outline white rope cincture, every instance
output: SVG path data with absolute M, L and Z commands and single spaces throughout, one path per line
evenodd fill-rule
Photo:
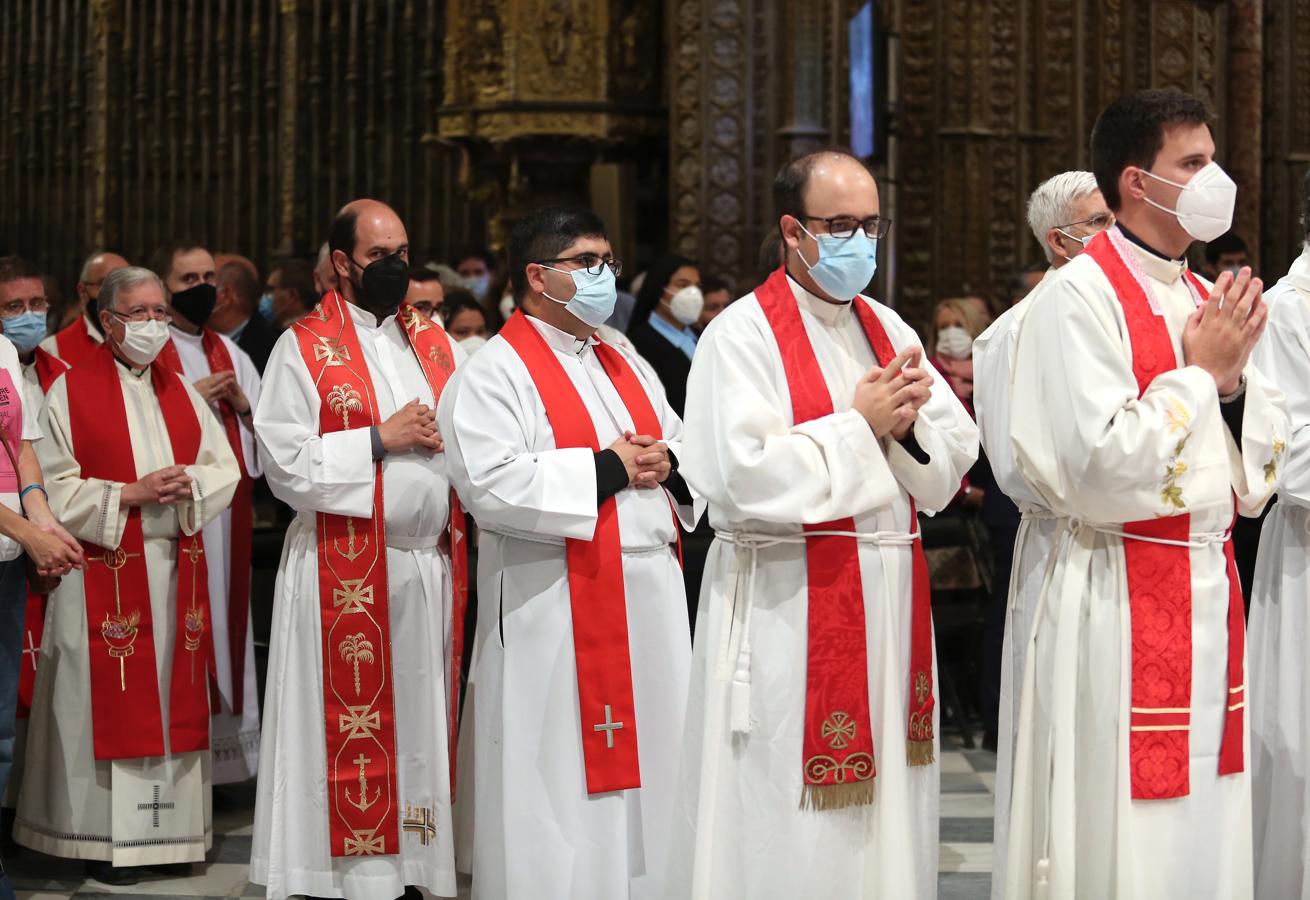
M 751 660 L 750 629 L 754 605 L 753 598 L 759 550 L 783 544 L 805 544 L 808 538 L 829 536 L 853 538 L 859 543 L 883 546 L 910 546 L 921 537 L 919 533 L 887 532 L 866 533 L 831 530 L 823 530 L 783 535 L 715 530 L 716 538 L 749 551 L 747 585 L 744 611 L 742 615 L 742 632 L 730 687 L 730 728 L 736 734 L 749 734 L 751 729 L 750 712 Z

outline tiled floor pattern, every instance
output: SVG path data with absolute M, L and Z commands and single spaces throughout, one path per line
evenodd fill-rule
M 155 900 L 162 897 L 195 898 L 263 897 L 263 889 L 247 881 L 251 841 L 254 795 L 253 785 L 219 789 L 215 815 L 215 845 L 205 866 L 196 865 L 194 876 L 185 879 L 157 877 L 129 887 L 114 887 L 83 879 L 82 863 L 48 857 L 27 850 L 5 862 L 20 900 L 54 900 L 68 897 Z M 977 900 L 988 896 L 990 878 L 995 755 L 981 750 L 966 751 L 951 747 L 949 738 L 942 755 L 939 900 Z M 459 897 L 468 898 L 469 885 L 463 881 Z

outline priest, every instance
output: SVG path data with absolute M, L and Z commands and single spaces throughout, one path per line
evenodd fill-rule
M 303 895 L 392 900 L 411 888 L 439 896 L 456 896 L 451 809 L 464 584 L 462 516 L 450 499 L 442 441 L 434 426 L 433 408 L 461 355 L 438 325 L 402 303 L 409 285 L 408 239 L 399 215 L 379 201 L 358 199 L 342 208 L 330 227 L 329 245 L 340 288 L 326 292 L 316 309 L 282 334 L 269 360 L 255 422 L 264 470 L 273 493 L 298 513 L 287 536 L 276 584 L 250 880 L 266 886 L 269 899 Z
M 1304 898 L 1310 890 L 1310 821 L 1310 790 L 1305 771 L 1305 751 L 1310 721 L 1306 708 L 1306 643 L 1310 628 L 1307 604 L 1310 594 L 1306 560 L 1310 547 L 1310 426 L 1310 358 L 1310 174 L 1302 185 L 1303 250 L 1285 277 L 1264 295 L 1269 308 L 1269 325 L 1251 357 L 1258 369 L 1285 392 L 1291 425 L 1277 501 L 1262 529 L 1250 611 L 1250 661 L 1255 877 L 1256 897 Z
M 65 576 L 50 602 L 32 706 L 26 767 L 14 833 L 18 843 L 51 855 L 87 860 L 90 876 L 110 884 L 134 884 L 137 866 L 173 866 L 201 861 L 211 843 L 209 701 L 214 662 L 203 528 L 229 504 L 238 479 L 237 465 L 220 424 L 189 385 L 154 360 L 168 338 L 168 307 L 159 279 L 147 270 L 127 266 L 107 276 L 97 301 L 99 326 L 107 342 L 51 385 L 42 416 L 38 450 L 53 511 L 85 547 L 86 569 Z
M 218 688 L 211 733 L 214 784 L 240 783 L 256 775 L 259 752 L 260 726 L 250 602 L 254 480 L 262 474 L 255 449 L 252 416 L 260 391 L 260 377 L 250 357 L 228 338 L 205 326 L 217 300 L 215 259 L 206 248 L 190 241 L 179 241 L 161 247 L 151 258 L 151 266 L 164 284 L 172 318 L 170 338 L 161 351 L 158 363 L 189 381 L 219 419 L 242 472 L 231 505 L 204 529 Z
M 1048 178 L 1032 193 L 1027 206 L 1028 223 L 1050 266 L 1035 290 L 1002 314 L 973 342 L 974 409 L 984 450 L 1002 497 L 987 493 L 982 514 L 994 546 L 994 605 L 989 614 L 984 659 L 987 663 L 998 650 L 996 669 L 987 664 L 988 691 L 999 687 L 993 852 L 993 896 L 999 897 L 1003 885 L 1014 746 L 1014 732 L 1032 611 L 1040 592 L 1051 547 L 1059 522 L 1017 472 L 1010 442 L 1010 378 L 1019 327 L 1038 291 L 1064 266 L 1081 253 L 1086 243 L 1113 221 L 1091 171 L 1070 171 Z M 1009 527 L 994 526 L 999 519 Z
M 690 374 L 683 469 L 690 486 L 708 499 L 716 537 L 707 563 L 698 619 L 670 890 L 671 898 L 932 898 L 937 891 L 938 793 L 936 681 L 927 566 L 920 545 L 917 511 L 934 512 L 948 504 L 977 454 L 977 429 L 946 381 L 936 378 L 913 331 L 893 310 L 862 295 L 876 271 L 877 241 L 888 233 L 875 180 L 862 162 L 844 152 L 822 151 L 784 164 L 773 185 L 785 260 L 758 289 L 723 312 L 704 332 Z
M 1201 101 L 1175 90 L 1150 90 L 1119 98 L 1102 113 L 1091 136 L 1093 172 L 1117 225 L 1097 236 L 1034 297 L 1020 329 L 1012 377 L 1011 405 L 1030 414 L 1010 418 L 1017 471 L 1051 512 L 1064 519 L 1033 619 L 1021 698 L 1005 881 L 1006 897 L 1247 898 L 1252 896 L 1250 760 L 1247 753 L 1243 607 L 1229 536 L 1236 513 L 1257 514 L 1277 485 L 1290 435 L 1282 395 L 1247 361 L 1267 319 L 1259 281 L 1248 270 L 1205 284 L 1190 271 L 1184 256 L 1193 240 L 1209 240 L 1228 230 L 1237 188 L 1215 161 L 1209 111 Z
M 113 271 L 128 266 L 128 261 L 118 254 L 107 251 L 97 251 L 87 258 L 81 270 L 76 288 L 77 304 L 73 320 L 56 333 L 49 336 L 41 344 L 42 350 L 71 364 L 83 359 L 93 351 L 104 339 L 98 324 L 97 299 L 105 278 Z
M 670 866 L 671 813 L 690 659 L 687 613 L 677 550 L 679 527 L 694 526 L 693 500 L 677 471 L 683 429 L 657 383 L 649 381 L 629 350 L 599 342 L 593 334 L 614 310 L 619 261 L 613 257 L 602 221 L 590 212 L 553 207 L 532 212 L 514 227 L 508 247 L 513 292 L 522 309 L 458 372 L 437 411 L 453 483 L 480 526 L 478 623 L 472 680 L 475 684 L 473 881 L 479 900 L 522 898 L 663 898 Z

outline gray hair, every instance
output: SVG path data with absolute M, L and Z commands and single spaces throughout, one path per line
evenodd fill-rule
M 1027 207 L 1028 224 L 1047 257 L 1048 262 L 1054 260 L 1054 255 L 1046 240 L 1046 235 L 1051 229 L 1072 223 L 1074 202 L 1098 190 L 1094 173 L 1075 170 L 1056 175 L 1040 184 L 1030 197 Z
M 130 291 L 144 284 L 152 283 L 158 286 L 163 294 L 163 283 L 153 271 L 142 267 L 128 266 L 114 270 L 104 280 L 97 298 L 97 313 L 108 310 L 113 310 L 118 296 L 122 292 Z

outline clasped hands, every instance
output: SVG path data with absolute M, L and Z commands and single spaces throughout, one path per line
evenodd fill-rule
M 1262 280 L 1253 277 L 1249 267 L 1243 267 L 1236 277 L 1226 271 L 1220 274 L 1207 300 L 1189 317 L 1182 339 L 1185 363 L 1200 367 L 1213 377 L 1221 397 L 1236 393 L 1241 385 L 1242 373 L 1267 323 L 1268 309 L 1262 298 Z
M 856 386 L 852 407 L 863 416 L 879 439 L 888 435 L 897 440 L 902 440 L 908 435 L 918 417 L 919 411 L 931 395 L 930 389 L 934 381 L 927 368 L 921 367 L 922 348 L 916 346 L 903 349 L 886 367 L 872 366 Z
M 629 431 L 607 448 L 616 453 L 624 464 L 630 486 L 640 489 L 655 489 L 668 478 L 672 469 L 667 444 L 649 435 L 638 435 Z

